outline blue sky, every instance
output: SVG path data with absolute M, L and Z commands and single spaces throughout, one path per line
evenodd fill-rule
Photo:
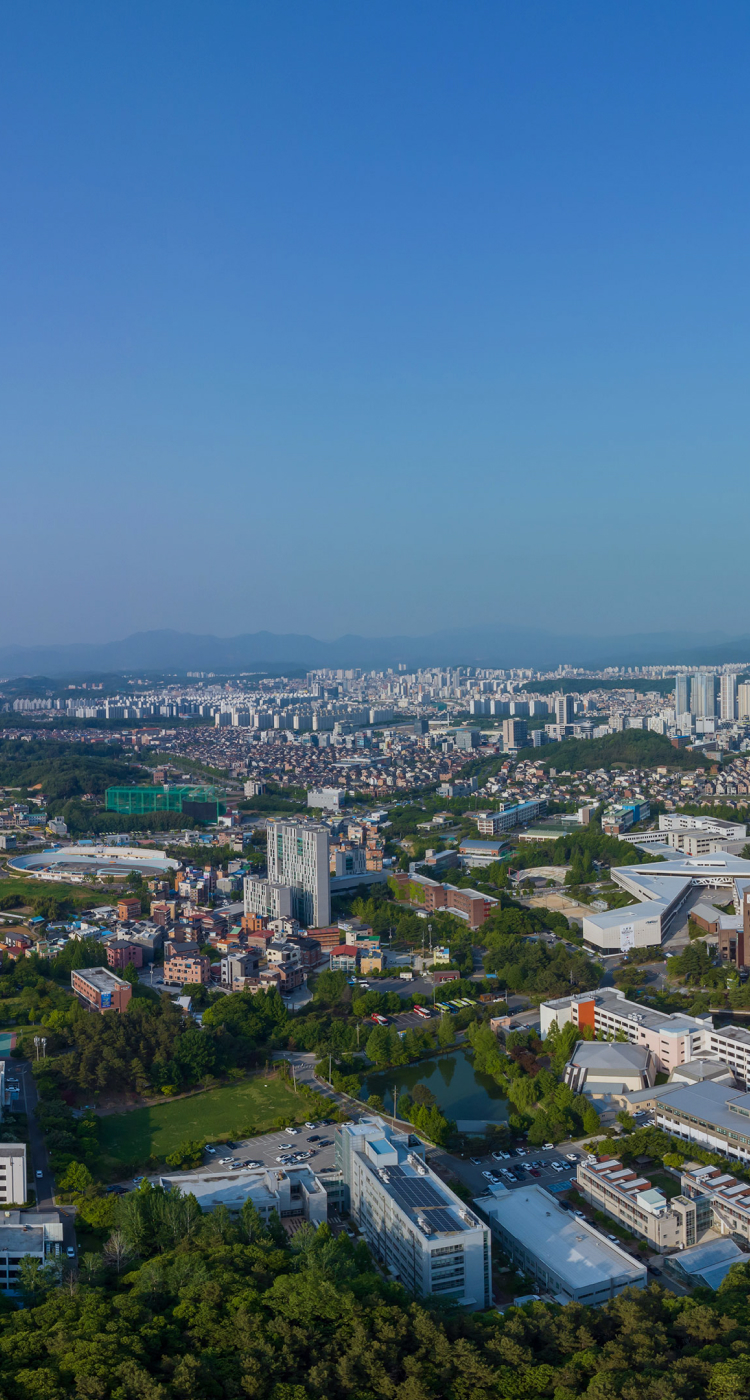
M 0 12 L 0 387 L 4 598 L 0 642 L 100 641 L 155 626 L 200 631 L 422 632 L 465 622 L 541 626 L 557 631 L 748 630 L 745 505 L 748 478 L 750 9 L 742 4 L 461 3 L 356 2 L 26 2 Z

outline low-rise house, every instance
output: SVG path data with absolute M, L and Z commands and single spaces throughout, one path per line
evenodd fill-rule
M 211 980 L 211 965 L 209 957 L 197 954 L 173 954 L 164 964 L 163 980 L 164 985 L 181 986 L 188 984 L 209 985 Z

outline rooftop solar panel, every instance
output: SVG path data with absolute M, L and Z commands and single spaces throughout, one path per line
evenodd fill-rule
M 401 1199 L 408 1205 L 414 1207 L 444 1207 L 444 1199 L 428 1180 L 405 1178 L 392 1182 L 392 1192 L 397 1199 Z

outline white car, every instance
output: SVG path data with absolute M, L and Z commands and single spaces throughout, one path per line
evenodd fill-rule
M 318 1126 L 315 1122 L 305 1122 L 304 1126 L 308 1129 L 312 1130 Z
M 37 1179 L 42 1179 L 43 1177 L 43 1173 L 41 1170 L 37 1170 L 35 1174 Z
M 564 1170 L 561 1164 L 557 1162 L 551 1162 L 551 1168 L 557 1172 Z
M 574 1162 L 578 1161 L 578 1155 L 574 1153 L 567 1153 L 566 1156 L 569 1161 Z
M 542 1150 L 546 1151 L 549 1150 L 554 1150 L 554 1144 L 548 1142 L 548 1143 L 543 1144 Z
M 481 1173 L 484 1178 L 492 1181 L 496 1180 L 496 1175 L 493 1171 L 485 1170 Z
M 509 1160 L 510 1154 L 502 1151 L 498 1151 L 491 1154 L 494 1160 L 498 1161 L 503 1160 Z
M 297 1135 L 300 1130 L 295 1127 L 286 1127 L 284 1130 L 285 1133 L 289 1135 Z
M 526 1149 L 520 1148 L 520 1146 L 517 1150 L 517 1155 L 519 1156 L 523 1156 L 527 1155 Z

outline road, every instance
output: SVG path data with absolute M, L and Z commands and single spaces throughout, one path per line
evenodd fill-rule
M 75 1211 L 73 1207 L 56 1204 L 54 1193 L 54 1180 L 42 1132 L 36 1117 L 38 1098 L 30 1063 L 26 1061 L 8 1060 L 6 1064 L 7 1081 L 18 1081 L 20 1089 L 20 1105 L 27 1118 L 29 1140 L 27 1155 L 27 1170 L 30 1183 L 35 1189 L 37 1209 L 42 1211 L 56 1209 L 60 1212 L 64 1228 L 63 1248 L 72 1247 L 77 1250 L 77 1244 L 74 1225 Z

